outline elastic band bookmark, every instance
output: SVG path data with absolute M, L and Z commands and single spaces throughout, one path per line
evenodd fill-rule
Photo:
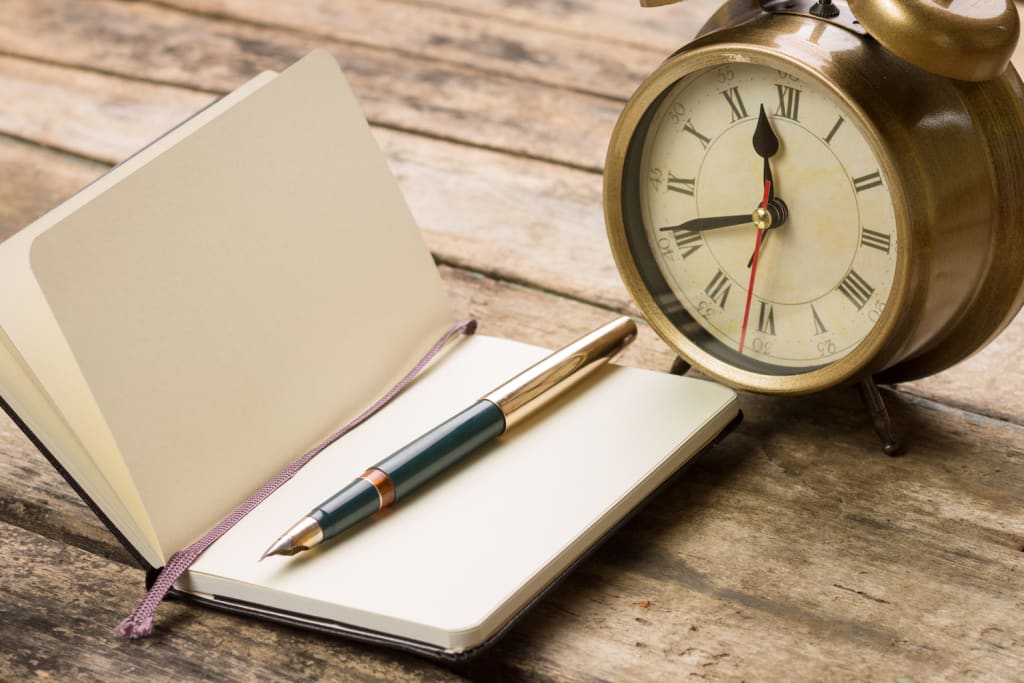
M 319 443 L 261 487 L 209 532 L 196 542 L 184 549 L 174 553 L 134 612 L 123 620 L 116 629 L 120 636 L 135 639 L 149 636 L 153 630 L 153 614 L 172 586 L 205 549 L 222 536 L 324 449 L 370 417 L 407 387 L 411 382 L 442 349 L 451 339 L 460 334 L 471 335 L 476 331 L 477 324 L 476 320 L 464 320 L 451 327 L 403 378 L 366 410 L 336 432 Z

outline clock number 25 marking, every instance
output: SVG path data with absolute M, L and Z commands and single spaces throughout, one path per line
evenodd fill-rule
M 817 343 L 817 348 L 819 355 L 823 357 L 835 354 L 837 350 L 836 344 L 831 339 L 826 339 Z

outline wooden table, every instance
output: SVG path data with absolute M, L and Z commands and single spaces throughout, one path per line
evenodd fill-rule
M 851 387 L 800 400 L 742 395 L 743 427 L 647 508 L 523 620 L 492 652 L 468 669 L 446 670 L 414 657 L 175 603 L 160 608 L 157 636 L 137 643 L 117 639 L 112 628 L 141 596 L 142 575 L 124 551 L 8 420 L 0 420 L 0 679 L 289 679 L 499 677 L 546 679 L 1008 680 L 1024 678 L 1024 375 L 1020 361 L 1024 323 L 1019 319 L 990 348 L 938 377 L 885 391 L 892 413 L 912 445 L 903 458 L 885 458 Z M 635 312 L 614 269 L 603 231 L 600 171 L 610 130 L 624 101 L 645 74 L 694 33 L 718 0 L 642 10 L 631 0 L 404 0 L 288 2 L 277 0 L 155 0 L 149 1 L 4 0 L 0 7 L 0 238 L 8 235 L 186 116 L 265 69 L 282 69 L 318 45 L 331 50 L 346 72 L 438 261 L 459 313 L 478 317 L 487 332 L 554 347 L 622 312 Z M 673 355 L 646 327 L 624 363 L 665 370 Z

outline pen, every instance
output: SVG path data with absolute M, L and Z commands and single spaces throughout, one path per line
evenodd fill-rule
M 486 443 L 500 436 L 519 423 L 529 414 L 604 363 L 635 338 L 638 329 L 631 319 L 622 317 L 597 329 L 532 366 L 486 395 L 458 414 L 437 426 L 379 462 L 355 480 L 310 511 L 275 541 L 260 559 L 273 555 L 293 555 L 311 548 L 339 534 L 394 503 Z

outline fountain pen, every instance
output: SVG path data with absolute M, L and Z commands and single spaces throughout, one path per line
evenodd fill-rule
M 623 317 L 597 329 L 532 366 L 483 397 L 461 412 L 432 429 L 371 467 L 363 474 L 309 512 L 277 539 L 259 559 L 274 555 L 293 555 L 311 548 L 343 532 L 407 495 L 481 446 L 505 433 L 528 415 L 612 357 L 635 338 L 638 329 L 631 319 Z

